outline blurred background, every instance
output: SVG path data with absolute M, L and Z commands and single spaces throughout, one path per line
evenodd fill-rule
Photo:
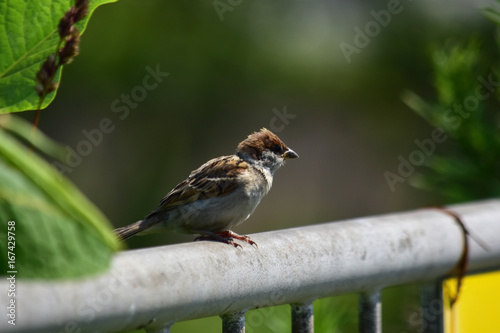
M 407 0 L 375 1 L 238 1 L 197 1 L 123 0 L 97 9 L 83 35 L 80 55 L 65 69 L 57 99 L 42 113 L 40 129 L 81 156 L 65 173 L 106 215 L 117 228 L 142 218 L 157 205 L 162 197 L 193 170 L 210 158 L 233 153 L 237 144 L 249 134 L 264 127 L 275 131 L 285 143 L 301 156 L 277 172 L 272 190 L 249 220 L 235 230 L 239 233 L 251 233 L 419 208 L 427 205 L 446 204 L 434 194 L 412 187 L 407 181 L 396 183 L 392 190 L 383 174 L 388 171 L 397 175 L 400 155 L 406 158 L 417 148 L 413 140 L 430 138 L 433 128 L 401 101 L 402 92 L 411 90 L 427 99 L 435 99 L 430 49 L 453 41 L 478 40 L 483 54 L 496 55 L 495 26 L 479 12 L 492 1 Z M 153 246 L 193 240 L 193 236 L 161 234 L 134 238 L 128 242 L 130 248 Z M 108 133 L 96 134 L 104 119 Z M 93 133 L 94 144 L 89 139 L 85 133 Z M 423 168 L 416 166 L 415 173 L 423 172 Z M 447 149 L 443 143 L 437 150 Z

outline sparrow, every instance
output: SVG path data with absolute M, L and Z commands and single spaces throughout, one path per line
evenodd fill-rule
M 276 135 L 264 127 L 259 131 L 251 134 L 237 146 L 236 152 L 232 155 L 218 157 L 210 160 L 197 169 L 191 172 L 188 178 L 181 182 L 164 197 L 156 208 L 148 214 L 145 218 L 134 223 L 114 230 L 119 239 L 124 240 L 136 235 L 144 235 L 161 231 L 170 231 L 201 235 L 194 240 L 209 240 L 222 242 L 236 247 L 241 246 L 233 240 L 239 239 L 252 245 L 258 245 L 250 237 L 236 233 L 230 230 L 248 219 L 263 198 L 271 189 L 274 173 L 289 159 L 299 158 L 298 154 L 291 149 Z

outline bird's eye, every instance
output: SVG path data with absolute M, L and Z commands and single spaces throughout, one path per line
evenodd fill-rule
M 272 146 L 270 150 L 275 153 L 277 153 L 281 152 L 282 149 L 280 145 L 276 145 Z

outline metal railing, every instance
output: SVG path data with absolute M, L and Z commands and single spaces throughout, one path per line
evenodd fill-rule
M 369 217 L 251 235 L 258 247 L 243 244 L 242 249 L 215 242 L 200 242 L 121 252 L 114 257 L 111 269 L 98 277 L 67 281 L 18 281 L 18 316 L 15 326 L 8 325 L 5 319 L 0 322 L 0 332 L 113 332 L 128 329 L 145 328 L 147 332 L 169 332 L 174 322 L 217 315 L 223 319 L 223 332 L 244 332 L 245 310 L 284 304 L 291 304 L 293 332 L 313 332 L 312 302 L 318 298 L 354 292 L 360 293 L 360 332 L 381 332 L 381 311 L 380 292 L 384 287 L 412 283 L 422 284 L 421 304 L 423 308 L 436 305 L 436 300 L 441 298 L 441 282 L 458 263 L 463 252 L 463 231 L 453 218 L 435 209 L 422 209 L 416 211 Z M 487 252 L 473 241 L 469 242 L 468 273 L 488 271 L 500 269 L 500 200 L 490 200 L 447 207 L 460 215 L 468 229 L 489 245 Z M 442 332 L 442 318 L 436 318 L 432 323 L 426 323 L 426 332 Z M 7 293 L 0 294 L 0 304 L 6 305 Z M 4 280 L 0 284 L 0 289 L 6 291 L 9 283 Z

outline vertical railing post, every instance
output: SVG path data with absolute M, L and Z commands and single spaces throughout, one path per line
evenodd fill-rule
M 233 313 L 227 314 L 225 314 L 220 316 L 222 320 L 222 332 L 225 333 L 245 333 L 245 311 L 242 311 Z
M 313 307 L 312 302 L 308 303 L 298 303 L 290 304 L 291 308 L 292 326 L 292 333 L 314 333 L 314 326 Z
M 380 289 L 372 292 L 367 292 L 360 294 L 359 299 L 359 333 L 381 333 L 381 302 L 380 297 L 381 293 Z
M 443 280 L 438 280 L 423 284 L 419 287 L 420 297 L 422 333 L 444 333 L 444 308 L 442 284 Z

